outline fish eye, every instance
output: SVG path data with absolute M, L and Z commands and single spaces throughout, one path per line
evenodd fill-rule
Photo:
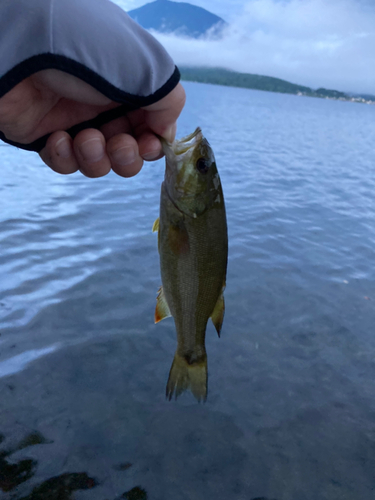
M 205 174 L 208 172 L 209 168 L 209 162 L 204 158 L 199 158 L 196 163 L 196 167 L 199 172 L 203 174 Z

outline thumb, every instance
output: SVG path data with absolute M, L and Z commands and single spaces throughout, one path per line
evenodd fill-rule
M 151 131 L 163 137 L 169 142 L 173 142 L 176 132 L 176 122 L 186 102 L 186 95 L 184 89 L 180 83 L 169 93 L 169 94 L 159 101 L 149 106 L 143 108 L 146 112 L 145 117 L 145 121 Z

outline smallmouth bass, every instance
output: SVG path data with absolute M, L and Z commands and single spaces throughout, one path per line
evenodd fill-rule
M 158 240 L 162 285 L 158 292 L 155 314 L 156 323 L 169 316 L 173 316 L 177 333 L 177 348 L 167 383 L 166 394 L 170 401 L 174 394 L 176 398 L 184 391 L 190 389 L 197 401 L 206 400 L 207 394 L 207 358 L 205 346 L 206 325 L 210 316 L 219 336 L 224 316 L 224 292 L 226 276 L 228 247 L 226 215 L 222 188 L 212 149 L 198 127 L 193 134 L 171 143 L 162 140 L 163 148 L 166 158 L 165 178 L 161 188 L 160 215 L 154 224 L 153 231 L 158 231 Z

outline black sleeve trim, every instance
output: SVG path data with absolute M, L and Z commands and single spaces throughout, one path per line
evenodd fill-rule
M 0 98 L 3 96 L 24 79 L 39 71 L 47 69 L 57 69 L 63 71 L 79 78 L 95 88 L 100 92 L 113 101 L 121 103 L 123 105 L 102 113 L 93 119 L 87 121 L 74 126 L 66 131 L 74 138 L 80 130 L 88 128 L 98 128 L 102 125 L 118 117 L 122 116 L 127 112 L 155 103 L 170 93 L 176 86 L 180 79 L 180 73 L 177 67 L 166 83 L 153 94 L 146 96 L 139 96 L 128 93 L 119 89 L 95 72 L 82 64 L 64 56 L 48 53 L 44 53 L 30 58 L 20 63 L 13 68 L 0 78 Z M 9 144 L 25 150 L 38 152 L 43 149 L 50 134 L 44 136 L 29 144 L 23 144 L 8 140 L 0 130 L 0 139 Z

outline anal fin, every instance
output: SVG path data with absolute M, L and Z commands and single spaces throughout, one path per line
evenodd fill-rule
M 171 316 L 171 313 L 164 294 L 163 287 L 160 287 L 158 293 L 157 298 L 157 302 L 155 312 L 155 323 L 157 323 L 163 319 Z

